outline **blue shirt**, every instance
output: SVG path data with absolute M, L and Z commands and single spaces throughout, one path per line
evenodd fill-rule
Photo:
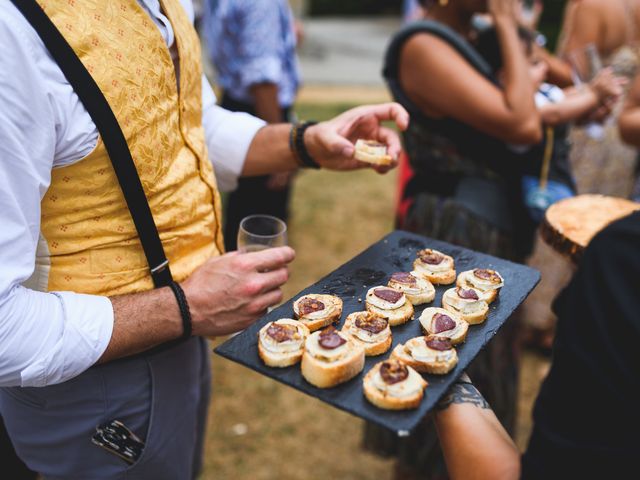
M 278 86 L 278 100 L 281 107 L 286 108 L 293 105 L 300 82 L 299 68 L 295 50 L 296 42 L 293 24 L 293 16 L 287 0 L 205 0 L 202 28 L 213 62 L 218 74 L 217 81 L 227 95 L 238 101 L 253 104 L 254 100 L 250 92 L 250 86 L 261 83 L 272 83 Z

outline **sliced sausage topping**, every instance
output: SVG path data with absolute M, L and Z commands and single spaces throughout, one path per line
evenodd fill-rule
M 374 295 L 385 301 L 392 303 L 396 303 L 403 295 L 403 293 L 396 290 L 391 289 L 387 288 L 378 288 L 373 291 Z
M 384 318 L 375 315 L 369 314 L 361 314 L 363 315 L 358 315 L 355 321 L 355 325 L 359 328 L 375 334 L 379 333 L 385 329 L 388 325 L 388 320 Z
M 336 330 L 334 326 L 329 326 L 320 333 L 318 342 L 321 347 L 327 349 L 331 350 L 337 348 L 342 345 L 346 343 L 346 340 L 339 335 Z
M 440 313 L 436 313 L 433 317 L 433 330 L 435 334 L 454 329 L 457 323 L 449 316 L 445 314 Z
M 472 300 L 479 300 L 479 297 L 476 291 L 472 289 L 466 289 L 459 287 L 456 291 L 458 296 L 463 299 Z
M 297 332 L 297 328 L 295 326 L 291 325 L 272 323 L 267 330 L 267 334 L 277 342 L 280 343 L 285 341 L 292 340 Z
M 425 336 L 425 341 L 428 348 L 435 350 L 442 351 L 450 350 L 452 347 L 451 340 L 448 338 L 431 335 L 426 337 Z
M 316 299 L 312 298 L 305 298 L 299 302 L 298 307 L 299 310 L 302 315 L 306 315 L 312 313 L 326 309 L 324 303 Z
M 401 382 L 407 378 L 409 373 L 407 367 L 399 361 L 392 360 L 388 360 L 383 362 L 380 368 L 380 374 L 384 382 L 390 385 Z

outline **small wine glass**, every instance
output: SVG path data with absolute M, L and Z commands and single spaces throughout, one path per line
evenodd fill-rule
M 592 81 L 603 68 L 602 60 L 598 52 L 596 45 L 592 43 L 588 43 L 584 47 L 574 50 L 568 54 L 568 59 L 572 67 L 572 76 L 575 84 L 578 88 Z M 604 135 L 604 128 L 601 123 L 591 122 L 585 126 L 586 131 L 588 136 L 595 140 L 601 140 Z
M 602 61 L 595 44 L 593 43 L 587 43 L 584 47 L 571 51 L 568 56 L 572 68 L 572 72 L 574 79 L 574 83 L 579 86 L 588 83 L 595 78 L 598 73 L 603 67 Z
M 275 247 L 283 246 L 287 246 L 287 226 L 285 222 L 278 218 L 270 215 L 257 214 L 248 216 L 242 219 L 240 223 L 237 239 L 237 247 L 239 252 L 244 253 L 253 252 Z
M 270 248 L 283 246 L 287 246 L 287 226 L 284 221 L 274 216 L 262 214 L 255 214 L 243 218 L 240 223 L 237 239 L 237 248 L 240 253 L 256 252 Z M 267 312 L 271 312 L 275 307 L 271 306 L 267 308 Z

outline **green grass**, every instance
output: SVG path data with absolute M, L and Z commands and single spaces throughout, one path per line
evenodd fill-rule
M 360 449 L 362 422 L 356 418 L 226 360 L 214 355 L 214 397 L 211 405 L 205 464 L 202 479 L 296 480 L 301 479 L 353 479 L 390 478 L 391 462 L 366 453 Z M 289 222 L 290 244 L 296 249 L 297 257 L 291 268 L 291 279 L 285 287 L 285 298 L 289 298 L 351 258 L 390 231 L 393 223 L 395 174 L 380 175 L 370 170 L 345 173 L 322 171 L 303 171 L 296 179 L 291 202 L 291 217 Z M 302 104 L 297 107 L 299 118 L 321 120 L 330 118 L 350 107 L 345 104 Z M 246 424 L 248 431 L 243 435 L 238 435 L 238 424 Z

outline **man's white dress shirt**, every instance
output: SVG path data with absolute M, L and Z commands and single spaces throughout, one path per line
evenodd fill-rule
M 96 127 L 71 87 L 34 30 L 9 0 L 0 3 L 0 144 L 0 386 L 44 386 L 65 381 L 83 372 L 99 359 L 110 341 L 114 321 L 111 301 L 105 297 L 64 292 L 39 292 L 23 286 L 33 273 L 40 228 L 40 202 L 50 184 L 52 169 L 79 162 L 94 149 L 98 136 Z M 214 92 L 203 75 L 203 124 L 210 155 L 221 191 L 233 189 L 242 169 L 250 143 L 265 122 L 242 113 L 232 113 L 217 106 Z M 163 14 L 158 0 L 138 0 L 159 28 L 175 62 L 177 58 L 174 34 L 170 22 Z M 193 7 L 190 0 L 181 1 L 193 22 Z

